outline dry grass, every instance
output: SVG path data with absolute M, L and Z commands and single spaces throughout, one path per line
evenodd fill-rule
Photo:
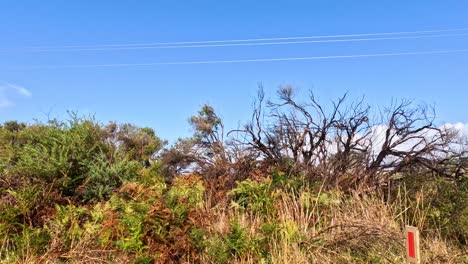
M 190 221 L 197 223 L 197 227 L 204 230 L 206 241 L 214 237 L 227 238 L 232 230 L 232 223 L 237 222 L 248 234 L 248 239 L 266 241 L 258 248 L 265 249 L 269 256 L 259 256 L 259 250 L 250 248 L 240 255 L 228 250 L 228 263 L 377 263 L 405 263 L 405 252 L 403 226 L 409 220 L 422 224 L 427 213 L 424 197 L 421 195 L 418 202 L 419 208 L 413 216 L 406 215 L 408 206 L 404 192 L 400 193 L 396 203 L 389 204 L 375 196 L 369 195 L 363 197 L 348 195 L 335 191 L 312 190 L 306 187 L 299 190 L 287 189 L 273 190 L 274 208 L 272 214 L 262 215 L 232 205 L 228 199 L 224 199 L 212 206 L 211 197 L 208 193 L 203 204 L 196 212 L 192 212 Z M 103 249 L 93 242 L 93 237 L 85 237 L 67 251 L 59 254 L 49 252 L 40 257 L 27 253 L 21 258 L 6 260 L 11 263 L 132 263 L 136 256 L 112 249 Z M 423 263 L 466 263 L 468 253 L 437 236 L 423 238 L 421 252 Z M 217 263 L 217 259 L 208 247 L 197 253 L 191 252 L 179 258 L 178 263 Z M 274 231 L 265 235 L 265 227 L 268 223 L 274 226 Z M 220 246 L 225 240 L 214 241 L 210 246 Z
M 398 221 L 404 210 L 397 212 L 396 208 L 375 197 L 369 196 L 361 198 L 346 196 L 342 194 L 338 194 L 337 200 L 325 205 L 320 203 L 318 197 L 320 193 L 311 198 L 316 202 L 306 205 L 301 197 L 311 194 L 304 189 L 301 193 L 282 193 L 275 201 L 276 214 L 267 220 L 259 216 L 247 213 L 241 213 L 234 208 L 206 208 L 206 213 L 213 215 L 214 222 L 204 224 L 209 227 L 210 232 L 221 234 L 228 234 L 231 220 L 238 219 L 241 225 L 249 230 L 249 234 L 253 237 L 262 237 L 262 224 L 266 221 L 276 220 L 279 224 L 280 230 L 269 244 L 270 258 L 271 263 L 405 263 L 406 257 L 405 252 L 403 227 Z M 450 247 L 448 243 L 438 238 L 431 238 L 422 240 L 422 254 L 424 263 L 462 263 L 464 252 L 454 247 Z M 231 259 L 229 263 L 258 263 L 258 256 L 248 254 L 244 257 Z M 210 263 L 210 257 L 206 255 L 202 259 Z M 295 238 L 293 233 L 297 231 L 300 238 Z M 424 213 L 420 212 L 422 217 Z
M 242 213 L 235 208 L 218 206 L 214 208 L 204 208 L 206 215 L 212 215 L 213 222 L 208 222 L 204 224 L 209 232 L 225 235 L 229 232 L 230 222 L 236 219 L 243 227 L 247 228 L 251 237 L 262 237 L 262 223 L 274 221 L 278 224 L 279 230 L 273 236 L 269 244 L 269 249 L 272 263 L 335 263 L 339 262 L 348 263 L 353 259 L 352 252 L 365 252 L 371 250 L 389 263 L 393 263 L 404 260 L 404 248 L 400 229 L 390 208 L 384 203 L 374 198 L 367 198 L 360 200 L 349 200 L 343 196 L 327 205 L 322 205 L 317 197 L 310 197 L 313 203 L 306 203 L 302 197 L 311 195 L 305 190 L 301 193 L 280 193 L 275 202 L 276 214 L 263 220 L 261 216 L 246 212 Z M 248 254 L 242 258 L 232 259 L 231 263 L 255 263 L 258 258 Z M 387 260 L 385 255 L 390 246 L 395 252 Z M 203 259 L 208 260 L 210 256 L 204 256 Z

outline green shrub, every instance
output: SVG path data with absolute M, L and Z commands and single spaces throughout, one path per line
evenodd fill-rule
M 411 177 L 406 177 L 400 185 L 402 192 L 406 192 L 405 205 L 410 209 L 403 215 L 406 215 L 405 224 L 419 225 L 424 233 L 429 233 L 425 230 L 439 231 L 441 235 L 446 238 L 455 239 L 462 243 L 468 243 L 468 176 L 457 180 L 451 180 L 441 177 L 429 177 L 426 175 L 414 175 Z
M 63 195 L 69 197 L 80 197 L 84 195 L 84 200 L 95 200 L 107 197 L 113 189 L 119 187 L 124 180 L 133 179 L 136 175 L 137 167 L 148 166 L 153 154 L 164 145 L 164 141 L 160 140 L 150 128 L 139 128 L 128 124 L 119 126 L 114 124 L 105 127 L 96 122 L 91 118 L 81 118 L 72 114 L 72 118 L 67 122 L 53 120 L 43 124 L 39 123 L 14 130 L 4 128 L 0 128 L 0 173 L 6 177 L 19 178 L 28 183 L 51 185 Z
M 136 177 L 135 181 L 147 187 L 155 188 L 161 190 L 161 193 L 167 188 L 164 177 L 160 174 L 160 166 L 159 162 L 155 162 L 148 168 L 141 168 L 138 172 L 137 179 Z
M 212 259 L 213 263 L 217 263 L 221 264 L 228 263 L 229 260 L 231 255 L 229 251 L 229 248 L 224 238 L 218 235 L 217 235 L 210 237 L 206 240 L 205 244 L 206 250 L 207 255 Z
M 205 231 L 202 229 L 196 228 L 192 228 L 189 235 L 192 245 L 198 250 L 204 249 L 206 245 L 205 241 L 207 236 Z
M 15 221 L 21 221 L 22 224 L 30 224 L 32 214 L 35 209 L 40 206 L 42 196 L 42 192 L 37 185 L 31 185 L 29 186 L 23 186 L 15 190 L 6 190 L 7 198 L 9 195 L 9 202 L 7 199 L 0 201 L 0 214 L 2 220 L 8 222 L 13 225 Z
M 237 221 L 233 221 L 231 224 L 231 231 L 226 238 L 228 247 L 234 255 L 241 256 L 245 255 L 251 248 L 253 246 L 249 234 L 248 229 L 240 225 L 241 224 Z
M 323 207 L 327 208 L 327 207 L 340 205 L 339 204 L 341 203 L 341 198 L 340 200 L 341 193 L 335 191 L 321 190 L 320 192 L 310 191 L 302 191 L 300 194 L 299 200 L 302 206 L 303 206 L 308 209 L 313 209 L 314 206 Z
M 258 182 L 249 179 L 239 182 L 237 182 L 237 186 L 228 193 L 233 197 L 233 206 L 238 207 L 249 210 L 255 214 L 260 214 L 261 216 L 265 216 L 273 214 L 274 210 L 274 203 L 275 197 L 272 188 L 271 182 L 267 181 L 263 182 Z
M 195 208 L 199 207 L 203 205 L 203 198 L 205 190 L 204 184 L 200 177 L 190 175 L 188 176 L 180 176 L 175 179 L 171 188 L 168 192 L 166 197 L 167 203 L 170 208 L 172 208 L 178 205 L 182 205 L 188 208 Z
M 278 243 L 279 240 L 289 245 L 295 243 L 302 241 L 304 237 L 297 223 L 292 220 L 285 220 L 271 219 L 270 221 L 262 224 L 260 230 L 261 234 L 263 234 L 266 240 L 272 243 Z
M 445 236 L 455 238 L 459 240 L 463 243 L 468 243 L 468 177 L 457 182 L 449 181 L 442 179 L 437 179 L 431 190 L 433 194 L 432 196 L 428 191 L 431 201 L 429 211 L 427 224 L 429 228 L 438 228 Z
M 228 263 L 231 258 L 242 259 L 248 255 L 255 257 L 257 262 L 259 262 L 269 257 L 269 254 L 267 250 L 268 245 L 266 239 L 258 238 L 251 235 L 247 227 L 241 225 L 241 223 L 237 220 L 230 221 L 230 232 L 224 235 L 215 234 L 208 236 L 201 230 L 197 230 L 191 234 L 196 237 L 198 241 L 202 241 L 204 242 L 199 244 L 204 247 L 207 254 L 211 258 L 214 263 Z
M 235 220 L 230 223 L 231 230 L 226 239 L 227 246 L 231 254 L 238 257 L 242 257 L 248 254 L 254 256 L 258 259 L 260 259 L 268 254 L 266 250 L 266 240 L 259 238 L 250 235 L 247 227 L 241 225 L 239 221 Z
M 110 163 L 105 156 L 102 154 L 95 159 L 94 163 L 88 165 L 88 175 L 82 185 L 84 192 L 83 196 L 85 200 L 102 200 L 108 198 L 113 191 L 121 186 L 123 182 L 135 179 L 139 165 L 136 161 L 119 160 L 114 163 Z
M 29 126 L 18 133 L 18 142 L 16 146 L 16 159 L 12 173 L 24 177 L 33 182 L 44 182 L 48 184 L 52 184 L 66 196 L 72 196 L 76 194 L 77 187 L 83 182 L 87 175 L 89 165 L 94 163 L 98 154 L 105 150 L 105 143 L 103 135 L 99 125 L 90 120 L 76 118 L 67 123 L 61 123 L 57 121 L 51 121 L 45 125 L 42 124 Z
M 142 253 L 143 254 L 138 254 L 135 258 L 132 263 L 135 264 L 150 264 L 154 263 L 153 258 L 152 256 L 148 254 Z
M 260 228 L 260 233 L 264 235 L 268 240 L 272 241 L 277 238 L 279 233 L 281 229 L 280 223 L 279 223 L 278 219 L 270 219 L 269 221 L 262 224 Z
M 180 224 L 184 222 L 190 210 L 194 210 L 203 206 L 203 199 L 205 191 L 204 185 L 200 177 L 189 175 L 187 176 L 183 176 L 177 177 L 174 181 L 172 186 L 166 195 L 166 204 L 171 210 L 175 217 L 176 223 Z
M 55 239 L 54 246 L 54 250 L 61 251 L 67 251 L 72 249 L 82 240 L 84 240 L 86 230 L 84 227 L 84 223 L 89 221 L 92 219 L 87 208 L 72 205 L 68 205 L 64 206 L 56 205 L 56 210 L 57 212 L 53 219 L 47 224 L 46 228 Z
M 106 131 L 113 136 L 114 139 L 119 142 L 118 153 L 123 158 L 140 162 L 150 166 L 150 161 L 155 153 L 163 147 L 166 142 L 157 137 L 153 129 L 147 127 L 143 128 L 140 128 L 130 124 L 123 124 L 119 125 L 112 123 L 106 126 Z
M 39 255 L 43 254 L 47 252 L 49 248 L 49 244 L 52 238 L 51 234 L 48 231 L 41 228 L 34 228 L 23 226 L 21 233 L 11 233 L 7 240 L 2 240 L 3 246 L 0 251 L 0 260 L 5 259 L 16 259 L 25 257 L 36 254 Z
M 109 202 L 111 209 L 119 215 L 119 226 L 117 229 L 119 233 L 112 235 L 116 237 L 115 245 L 127 252 L 142 252 L 146 247 L 143 240 L 144 233 L 143 232 L 145 219 L 149 212 L 151 205 L 141 202 L 126 200 L 114 195 L 111 198 Z

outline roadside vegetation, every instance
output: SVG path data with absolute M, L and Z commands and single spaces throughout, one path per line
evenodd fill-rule
M 403 100 L 376 111 L 363 101 L 347 102 L 346 95 L 329 104 L 323 105 L 312 95 L 304 100 L 297 100 L 291 87 L 282 87 L 273 99 L 268 101 L 260 88 L 250 121 L 245 126 L 232 131 L 225 131 L 222 120 L 211 106 L 205 105 L 189 121 L 194 131 L 193 137 L 180 139 L 172 145 L 159 138 L 152 129 L 117 123 L 102 124 L 91 118 L 71 114 L 69 120 L 53 120 L 28 124 L 11 121 L 0 124 L 0 262 L 5 263 L 406 263 L 404 225 L 414 225 L 421 230 L 423 263 L 468 263 L 468 175 L 467 140 L 451 128 L 437 125 L 433 108 Z

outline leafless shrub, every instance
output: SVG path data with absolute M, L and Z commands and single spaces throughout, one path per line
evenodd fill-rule
M 456 148 L 458 135 L 454 129 L 436 126 L 434 108 L 424 105 L 416 105 L 410 100 L 395 101 L 391 106 L 378 113 L 378 118 L 373 117 L 374 113 L 369 105 L 362 100 L 350 104 L 346 103 L 346 94 L 334 101 L 328 106 L 321 104 L 311 92 L 306 102 L 297 101 L 292 86 L 285 86 L 278 89 L 278 101 L 265 101 L 264 91 L 260 88 L 250 122 L 241 129 L 230 131 L 237 134 L 237 142 L 244 146 L 244 150 L 257 153 L 259 163 L 281 165 L 286 160 L 290 160 L 290 168 L 297 172 L 302 172 L 314 177 L 319 177 L 336 186 L 347 188 L 353 186 L 378 186 L 384 184 L 391 175 L 407 170 L 426 170 L 450 177 L 459 177 L 464 172 L 462 161 L 463 152 Z
M 432 107 L 424 105 L 416 105 L 410 100 L 395 101 L 388 107 L 376 112 L 362 99 L 351 103 L 347 103 L 347 93 L 340 97 L 329 105 L 322 104 L 311 92 L 305 101 L 298 100 L 291 85 L 279 88 L 276 100 L 266 100 L 263 90 L 260 86 L 250 121 L 240 129 L 233 130 L 225 134 L 223 122 L 210 105 L 204 105 L 197 115 L 190 118 L 190 122 L 195 132 L 192 138 L 179 141 L 175 146 L 165 152 L 161 159 L 170 175 L 180 174 L 185 168 L 209 178 L 227 177 L 231 182 L 249 177 L 250 171 L 261 168 L 265 171 L 272 167 L 285 171 L 307 175 L 312 179 L 322 179 L 329 185 L 345 189 L 353 188 L 358 189 L 385 185 L 393 174 L 415 170 L 424 170 L 453 178 L 460 177 L 465 173 L 466 163 L 462 162 L 467 152 L 460 147 L 467 145 L 460 142 L 456 130 L 448 127 L 440 127 L 435 124 L 435 112 Z

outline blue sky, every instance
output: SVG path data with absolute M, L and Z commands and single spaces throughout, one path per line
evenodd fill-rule
M 321 60 L 237 63 L 194 65 L 168 65 L 116 67 L 60 68 L 61 65 L 124 64 L 166 62 L 298 57 L 431 51 L 438 50 L 468 49 L 468 36 L 374 41 L 238 47 L 213 47 L 209 48 L 76 51 L 65 50 L 59 51 L 30 52 L 27 48 L 43 46 L 96 45 L 288 37 L 468 28 L 468 1 L 197 1 L 33 1 L 1 0 L 0 5 L 0 122 L 14 119 L 29 122 L 36 118 L 63 117 L 66 110 L 74 110 L 84 114 L 92 113 L 103 122 L 115 120 L 153 127 L 161 137 L 171 140 L 191 134 L 187 119 L 204 103 L 211 103 L 224 119 L 230 129 L 248 120 L 258 83 L 262 82 L 269 96 L 281 85 L 292 84 L 302 91 L 312 90 L 325 102 L 348 91 L 352 97 L 364 96 L 371 105 L 386 105 L 393 99 L 408 98 L 436 105 L 439 122 L 468 123 L 468 52 L 385 57 L 349 58 Z M 39 65 L 60 66 L 56 68 L 30 67 Z

